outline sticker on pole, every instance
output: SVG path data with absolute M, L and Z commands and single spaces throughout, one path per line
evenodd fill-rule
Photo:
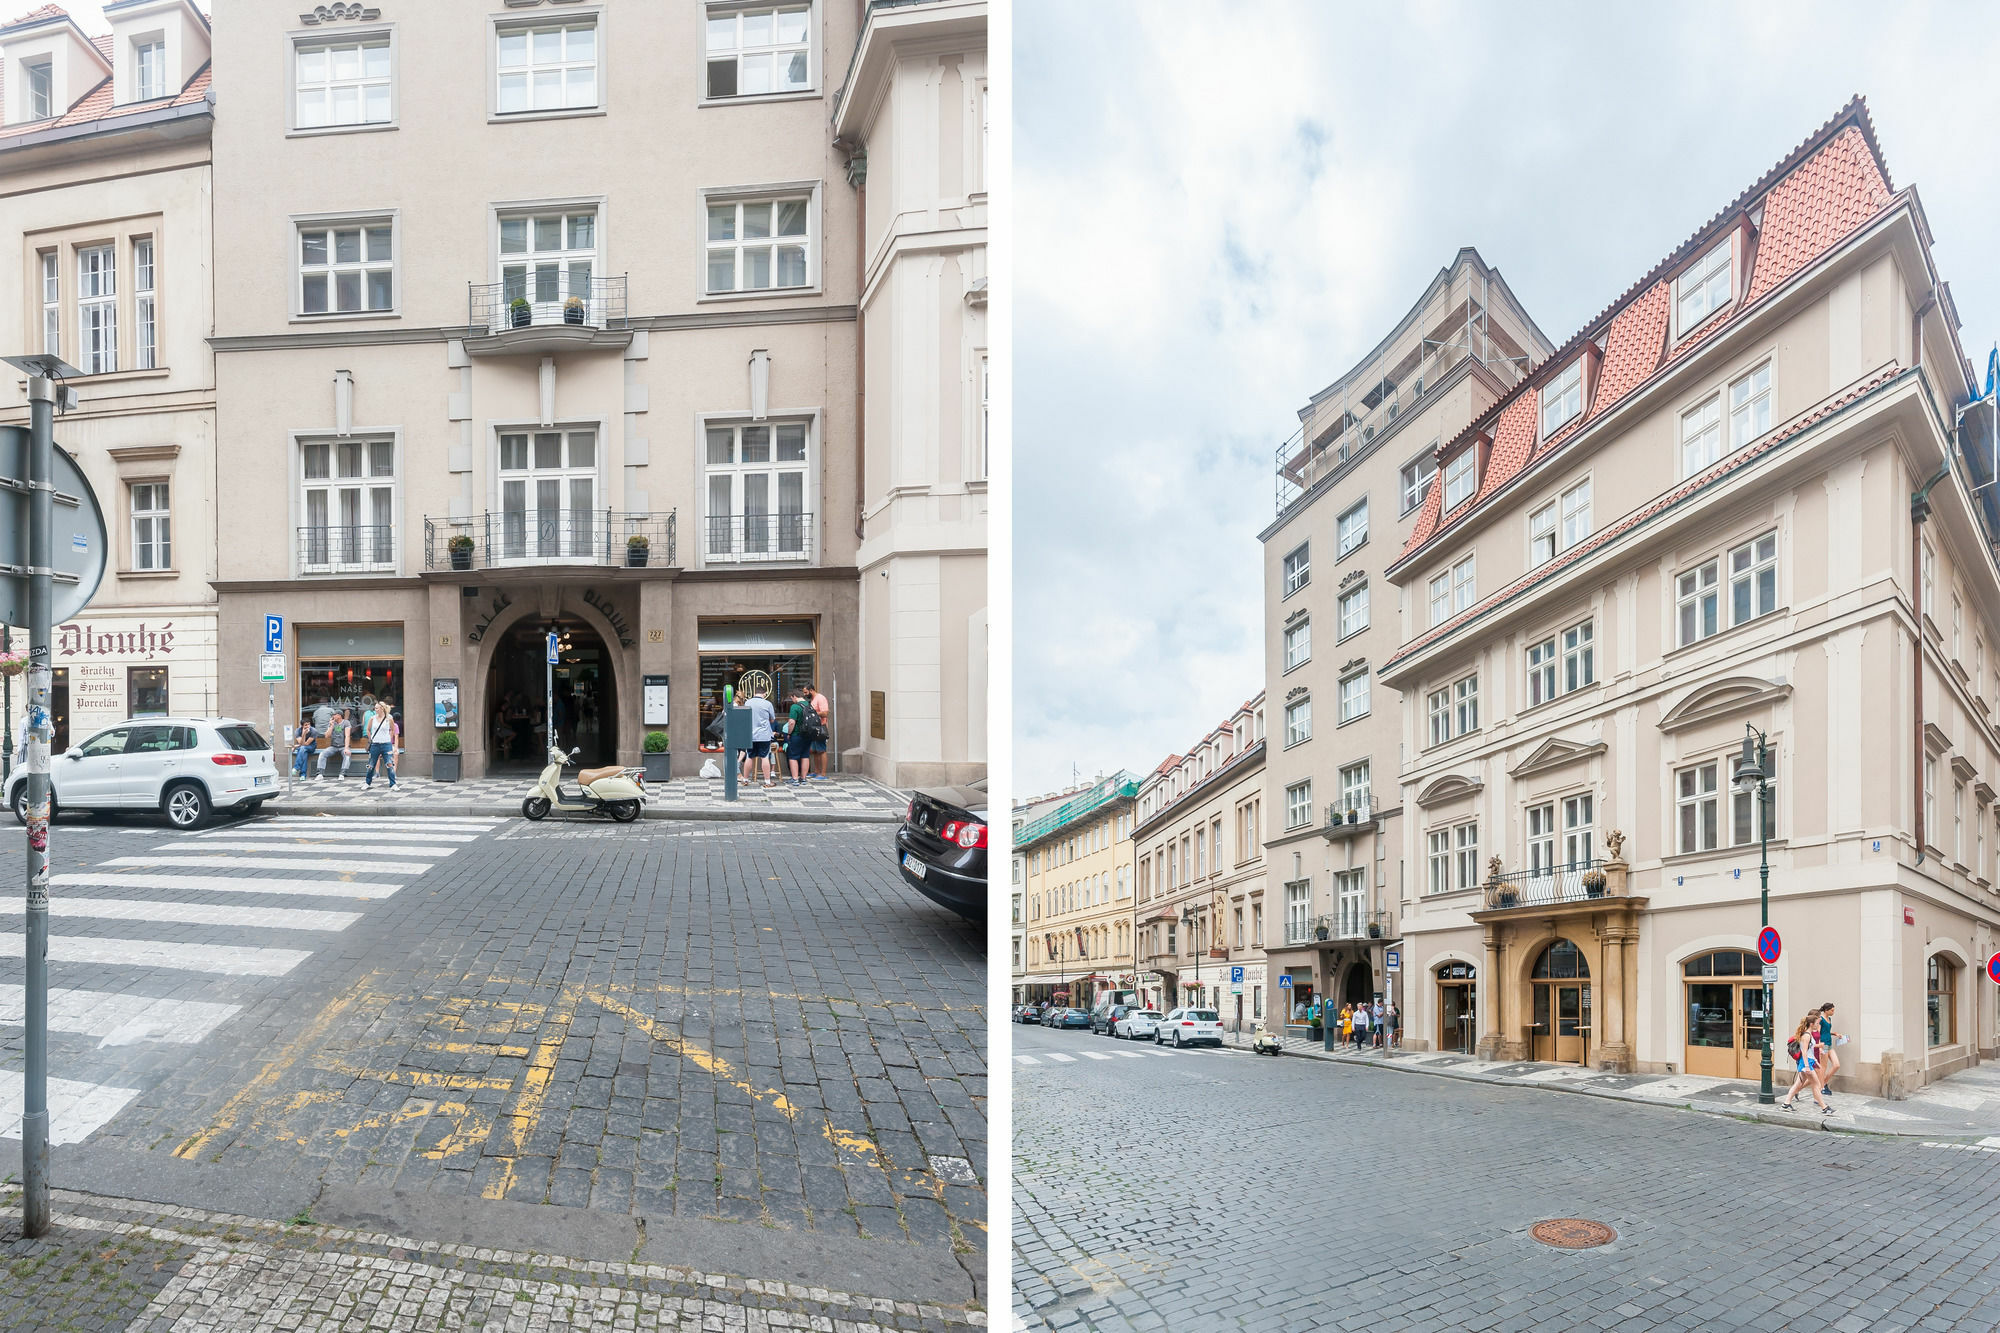
M 1779 961 L 1782 950 L 1781 939 L 1775 928 L 1767 926 L 1762 929 L 1758 938 L 1758 952 L 1764 963 L 1773 965 Z
M 1996 982 L 2000 982 L 2000 953 L 1996 953 L 1989 961 L 1987 968 L 1990 977 Z

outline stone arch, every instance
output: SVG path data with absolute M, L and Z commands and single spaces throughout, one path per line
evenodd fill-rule
M 489 762 L 486 720 L 494 702 L 486 696 L 497 647 L 513 629 L 528 619 L 548 616 L 551 597 L 542 585 L 521 585 L 494 590 L 513 599 L 481 628 L 469 681 L 461 681 L 462 719 L 477 738 L 477 748 L 483 768 Z M 574 617 L 589 626 L 602 640 L 613 678 L 618 710 L 611 724 L 614 729 L 614 748 L 623 751 L 626 715 L 637 707 L 637 648 L 622 645 L 619 633 L 601 609 L 584 602 L 580 585 L 566 584 L 555 588 L 553 600 L 556 614 Z M 461 730 L 461 742 L 465 743 L 466 730 Z

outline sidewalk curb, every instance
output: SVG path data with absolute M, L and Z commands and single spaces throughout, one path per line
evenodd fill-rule
M 676 806 L 644 808 L 640 820 L 777 822 L 823 824 L 901 824 L 903 815 L 887 811 L 785 810 L 738 806 L 721 808 Z M 263 813 L 347 817 L 485 816 L 522 818 L 518 804 L 463 802 L 430 802 L 407 808 L 394 805 L 364 806 L 346 802 L 289 801 L 279 796 L 268 801 Z M 552 813 L 543 823 L 599 823 L 596 816 L 563 816 Z
M 1286 1050 L 1284 1054 L 1338 1065 L 1384 1069 L 1407 1074 L 1431 1075 L 1492 1086 L 1517 1088 L 1527 1091 L 1559 1092 L 1697 1113 L 1798 1130 L 1837 1133 L 1859 1136 L 1936 1140 L 1980 1138 L 1976 1133 L 1951 1134 L 1932 1128 L 1876 1129 L 1830 1123 L 1815 1112 L 1810 1119 L 1797 1118 L 1799 1114 L 1758 1107 L 1744 1108 L 1702 1105 L 1692 1101 L 1655 1099 L 1620 1089 L 1594 1088 L 1558 1082 L 1530 1083 L 1473 1072 L 1330 1054 L 1319 1051 Z

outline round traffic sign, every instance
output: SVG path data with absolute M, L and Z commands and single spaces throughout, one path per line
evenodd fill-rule
M 1766 964 L 1776 964 L 1781 956 L 1782 948 L 1780 937 L 1775 928 L 1767 926 L 1762 929 L 1758 938 L 1758 953 Z
M 2000 982 L 2000 953 L 1996 953 L 1989 961 L 1987 969 L 1990 977 L 1996 982 Z

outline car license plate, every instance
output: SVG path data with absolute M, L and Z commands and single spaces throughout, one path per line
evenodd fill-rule
M 904 868 L 918 878 L 924 878 L 927 868 L 926 864 L 918 860 L 913 856 L 906 853 L 903 859 Z
M 274 775 L 260 775 L 255 778 L 253 785 L 258 786 L 272 785 L 274 782 Z

